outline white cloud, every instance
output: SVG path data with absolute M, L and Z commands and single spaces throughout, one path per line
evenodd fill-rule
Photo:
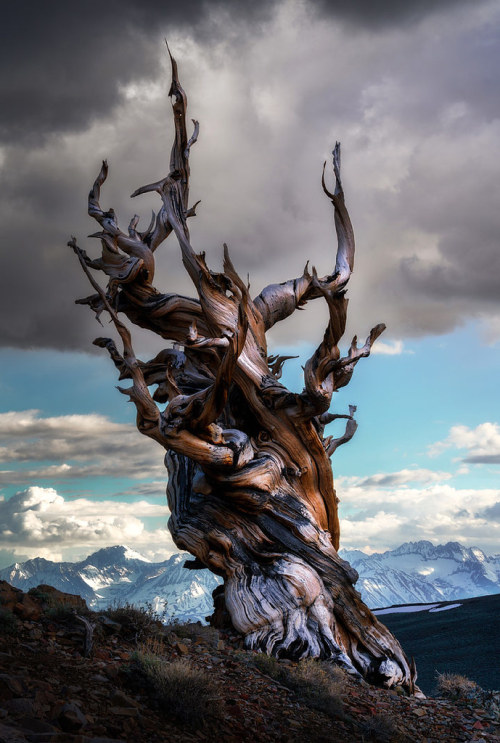
M 402 340 L 392 340 L 394 341 L 384 342 L 377 341 L 374 345 L 372 349 L 372 354 L 385 355 L 400 355 L 404 353 L 407 354 L 413 353 L 413 352 L 404 348 L 404 344 Z
M 16 463 L 16 467 L 2 468 L 0 472 L 0 485 L 29 484 L 43 479 L 55 482 L 86 478 L 109 477 L 144 479 L 166 475 L 163 463 L 163 449 L 154 441 L 141 435 L 133 425 L 116 423 L 99 414 L 75 415 L 43 417 L 37 410 L 9 411 L 0 415 L 0 463 Z M 36 462 L 44 462 L 43 466 L 33 467 Z
M 468 452 L 462 460 L 466 463 L 491 464 L 500 464 L 500 424 L 492 422 L 485 422 L 474 428 L 470 428 L 464 425 L 456 425 L 451 428 L 446 439 L 432 444 L 429 448 L 429 456 L 436 456 L 440 454 L 445 450 L 451 448 L 458 449 L 464 449 Z
M 486 317 L 481 318 L 482 330 L 482 337 L 484 342 L 491 346 L 496 345 L 500 340 L 500 314 L 496 314 L 492 315 L 490 314 Z
M 477 545 L 493 552 L 497 551 L 500 538 L 500 523 L 491 522 L 486 513 L 500 500 L 500 489 L 457 488 L 445 483 L 434 484 L 419 488 L 396 487 L 378 490 L 374 487 L 366 488 L 358 480 L 357 484 L 340 483 L 336 493 L 340 496 L 341 534 L 341 546 L 362 549 L 368 543 L 373 550 L 380 551 L 395 547 L 403 542 L 427 539 L 434 542 L 457 541 L 469 546 Z
M 117 544 L 127 544 L 141 551 L 157 554 L 167 554 L 177 551 L 166 528 L 166 522 L 169 514 L 167 504 L 153 504 L 143 500 L 131 503 L 115 500 L 92 500 L 85 498 L 65 499 L 55 489 L 32 486 L 25 490 L 18 492 L 8 500 L 0 501 L 0 530 L 4 544 L 17 552 L 30 557 L 43 556 L 49 559 L 61 559 L 61 555 L 87 554 L 93 550 Z M 153 528 L 147 528 L 145 520 L 154 524 Z
M 445 472 L 438 472 L 427 469 L 403 469 L 397 472 L 387 473 L 378 473 L 362 479 L 356 478 L 351 479 L 357 480 L 360 487 L 396 487 L 414 483 L 427 484 L 435 482 L 441 482 L 452 477 L 451 473 Z

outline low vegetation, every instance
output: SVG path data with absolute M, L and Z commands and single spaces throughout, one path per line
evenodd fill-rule
M 156 702 L 158 707 L 164 714 L 173 715 L 183 724 L 198 728 L 202 726 L 210 710 L 211 717 L 214 717 L 214 703 L 219 695 L 217 683 L 204 671 L 192 665 L 188 660 L 180 659 L 169 661 L 163 656 L 163 647 L 161 641 L 153 639 L 139 645 L 132 657 L 131 671 L 138 676 L 142 683 L 143 687 Z
M 439 695 L 453 700 L 466 699 L 476 694 L 479 688 L 477 683 L 463 675 L 451 673 L 438 673 L 437 678 L 437 688 Z
M 76 612 L 75 609 L 63 603 L 55 603 L 50 606 L 44 612 L 46 617 L 54 621 L 64 621 L 73 618 Z
M 51 598 L 51 594 L 47 592 L 40 589 L 40 587 L 32 587 L 27 592 L 29 596 L 42 602 L 45 603 L 49 602 Z
M 148 638 L 157 636 L 163 632 L 164 628 L 162 621 L 162 615 L 155 611 L 152 605 L 138 606 L 125 602 L 127 603 L 111 606 L 102 613 L 111 620 L 120 624 L 124 636 L 139 642 Z
M 184 638 L 195 639 L 200 638 L 209 645 L 216 646 L 219 640 L 220 634 L 218 630 L 208 625 L 202 625 L 201 622 L 186 622 L 182 623 L 175 620 L 165 626 L 166 633 L 172 632 L 180 638 Z
M 311 658 L 301 661 L 296 665 L 292 666 L 285 665 L 275 658 L 264 654 L 257 654 L 254 659 L 255 666 L 262 672 L 294 691 L 303 703 L 312 708 L 321 711 L 333 718 L 339 718 L 343 716 L 343 706 L 341 697 L 343 672 L 340 668 Z
M 472 705 L 476 708 L 483 709 L 489 718 L 498 722 L 500 721 L 500 691 L 490 690 L 485 690 L 474 681 L 461 674 L 449 673 L 437 673 L 437 694 L 461 706 L 468 706 Z
M 379 713 L 367 720 L 360 726 L 361 740 L 365 743 L 401 743 L 408 739 L 403 738 L 402 734 L 392 716 L 388 714 Z

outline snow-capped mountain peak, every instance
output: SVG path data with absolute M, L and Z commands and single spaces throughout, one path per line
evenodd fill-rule
M 27 590 L 42 583 L 52 585 L 60 590 L 81 595 L 92 608 L 98 609 L 128 603 L 140 606 L 150 605 L 167 619 L 175 617 L 182 620 L 203 621 L 208 614 L 212 613 L 212 592 L 221 580 L 207 570 L 186 570 L 182 567 L 189 556 L 185 554 L 175 554 L 163 562 L 153 563 L 136 551 L 124 545 L 102 548 L 78 563 L 57 563 L 41 558 L 37 558 L 13 565 L 0 571 L 0 579 L 6 580 L 13 585 Z
M 45 583 L 67 592 L 81 595 L 91 607 L 98 609 L 114 604 L 130 603 L 140 606 L 150 605 L 168 620 L 174 618 L 184 621 L 203 621 L 212 611 L 212 592 L 222 580 L 207 570 L 185 570 L 184 565 L 190 555 L 178 553 L 163 562 L 153 563 L 128 546 L 120 545 L 99 550 L 80 562 L 53 562 L 39 557 L 22 563 L 16 563 L 0 571 L 0 578 L 24 590 Z M 402 604 L 442 602 L 500 592 L 500 556 L 488 557 L 477 547 L 467 548 L 455 542 L 435 546 L 429 541 L 424 540 L 416 542 L 408 542 L 384 553 L 366 554 L 359 550 L 340 550 L 340 556 L 351 564 L 360 574 L 356 585 L 364 600 L 371 608 Z
M 149 559 L 125 545 L 118 545 L 110 547 L 103 548 L 89 555 L 83 562 L 84 564 L 93 565 L 97 567 L 101 566 L 120 565 L 126 565 L 132 562 L 136 562 L 151 563 Z
M 356 550 L 340 550 L 340 555 L 349 561 L 359 574 L 357 586 L 367 604 L 372 607 L 418 602 L 428 602 L 459 599 L 500 592 L 500 558 L 486 556 L 483 551 L 476 547 L 467 548 L 457 542 L 434 546 L 430 541 L 423 540 L 416 542 L 407 542 L 393 550 L 367 555 Z

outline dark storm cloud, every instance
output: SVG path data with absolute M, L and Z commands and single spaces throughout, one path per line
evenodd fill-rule
M 158 43 L 174 29 L 184 29 L 203 37 L 210 33 L 209 11 L 229 6 L 238 17 L 257 18 L 266 12 L 266 3 L 250 3 L 229 1 L 212 3 L 194 0 L 87 0 L 83 3 L 70 3 L 63 0 L 34 1 L 30 2 L 7 3 L 2 6 L 2 42 L 0 46 L 0 63 L 3 73 L 1 82 L 0 137 L 4 142 L 24 138 L 32 142 L 47 134 L 68 130 L 81 130 L 95 117 L 104 114 L 120 100 L 120 85 L 152 76 L 158 72 Z
M 5 3 L 2 8 L 2 42 L 0 46 L 0 69 L 4 70 L 0 84 L 0 139 L 5 142 L 23 138 L 31 142 L 53 132 L 82 129 L 95 117 L 104 114 L 120 100 L 120 85 L 152 76 L 158 72 L 158 42 L 174 30 L 185 30 L 201 39 L 210 39 L 215 30 L 209 19 L 216 12 L 227 12 L 230 18 L 248 22 L 266 20 L 276 4 L 277 0 L 181 0 L 87 0 L 83 3 L 69 3 L 65 0 L 32 1 Z M 378 27 L 417 20 L 450 4 L 457 5 L 457 0 L 414 0 L 386 2 L 382 0 L 347 3 L 339 1 L 312 0 L 311 13 L 318 12 L 326 17 L 344 20 L 357 27 Z
M 373 318 L 387 322 L 393 336 L 448 331 L 466 318 L 498 312 L 497 290 L 499 214 L 495 201 L 498 166 L 491 154 L 498 142 L 498 102 L 491 94 L 499 44 L 489 2 L 472 3 L 466 12 L 460 2 L 351 3 L 277 2 L 127 0 L 89 3 L 52 2 L 7 4 L 3 10 L 3 104 L 0 108 L 0 153 L 2 248 L 0 255 L 0 343 L 4 345 L 89 350 L 92 337 L 104 334 L 87 308 L 74 306 L 74 299 L 93 293 L 66 243 L 72 233 L 92 256 L 99 253 L 98 243 L 84 238 L 97 228 L 86 215 L 86 197 L 103 157 L 110 159 L 110 177 L 103 190 L 102 206 L 116 208 L 123 230 L 136 209 L 145 220 L 157 201 L 127 199 L 135 188 L 165 175 L 171 137 L 164 35 L 179 47 L 182 79 L 203 130 L 192 161 L 193 195 L 203 201 L 192 231 L 194 248 L 209 251 L 226 239 L 241 273 L 250 272 L 253 290 L 259 291 L 269 279 L 279 281 L 298 275 L 309 257 L 323 274 L 332 269 L 335 245 L 329 209 L 318 185 L 322 162 L 336 138 L 343 140 L 345 184 L 360 251 L 352 286 L 358 292 L 350 308 L 354 329 L 364 334 Z M 175 245 L 158 252 L 157 289 L 194 293 L 189 285 L 180 287 L 182 270 Z M 284 327 L 284 342 L 309 336 L 313 325 L 321 336 L 324 319 L 310 310 Z
M 415 23 L 427 15 L 444 9 L 448 6 L 464 4 L 469 0 L 407 0 L 360 0 L 353 2 L 349 2 L 330 0 L 317 0 L 317 6 L 325 15 L 343 18 L 355 26 L 378 28 L 404 23 Z

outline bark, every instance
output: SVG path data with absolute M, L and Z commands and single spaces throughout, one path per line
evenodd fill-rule
M 354 586 L 358 574 L 338 555 L 339 519 L 330 458 L 338 446 L 350 440 L 356 429 L 354 405 L 347 414 L 328 413 L 334 391 L 348 384 L 358 360 L 369 355 L 371 346 L 385 327 L 377 324 L 361 348 L 354 337 L 346 357 L 341 357 L 338 345 L 345 329 L 347 306 L 345 291 L 354 263 L 354 236 L 344 197 L 340 173 L 340 144 L 333 150 L 334 193 L 327 191 L 323 170 L 323 187 L 332 204 L 337 241 L 333 274 L 320 278 L 314 268 L 296 279 L 268 286 L 254 299 L 234 268 L 225 245 L 223 273 L 210 272 L 203 254 L 196 254 L 191 246 L 187 221 L 196 211 L 189 204 L 189 153 L 198 136 L 198 122 L 190 139 L 186 127 L 186 97 L 178 79 L 176 62 L 172 59 L 172 98 L 175 132 L 168 176 L 135 191 L 133 196 L 156 190 L 162 205 L 146 230 L 140 233 L 135 215 L 126 234 L 119 229 L 114 210 L 102 211 L 98 199 L 109 170 L 105 162 L 89 195 L 88 211 L 100 226 L 101 258 L 90 259 L 73 238 L 70 242 L 96 293 L 78 302 L 88 304 L 98 315 L 107 310 L 123 343 L 122 353 L 110 338 L 98 338 L 94 343 L 107 349 L 121 376 L 132 384 L 121 390 L 136 404 L 138 430 L 164 445 L 168 480 L 169 527 L 176 545 L 195 556 L 195 566 L 204 565 L 224 579 L 223 592 L 216 596 L 215 622 L 226 612 L 234 628 L 243 635 L 247 646 L 282 657 L 301 658 L 307 656 L 328 658 L 378 684 L 401 684 L 412 691 L 415 674 L 396 639 L 363 603 Z M 304 367 L 304 392 L 295 395 L 279 381 L 285 357 L 268 356 L 266 331 L 310 300 L 323 299 L 329 307 L 329 321 L 322 341 Z M 153 287 L 155 249 L 173 232 L 178 240 L 184 265 L 197 291 L 197 299 L 161 293 Z M 124 317 L 174 343 L 147 363 L 136 359 Z M 346 419 L 345 434 L 337 439 L 324 435 L 325 426 L 338 417 Z M 106 290 L 94 279 L 94 269 L 109 276 Z M 167 402 L 162 412 L 157 404 Z

